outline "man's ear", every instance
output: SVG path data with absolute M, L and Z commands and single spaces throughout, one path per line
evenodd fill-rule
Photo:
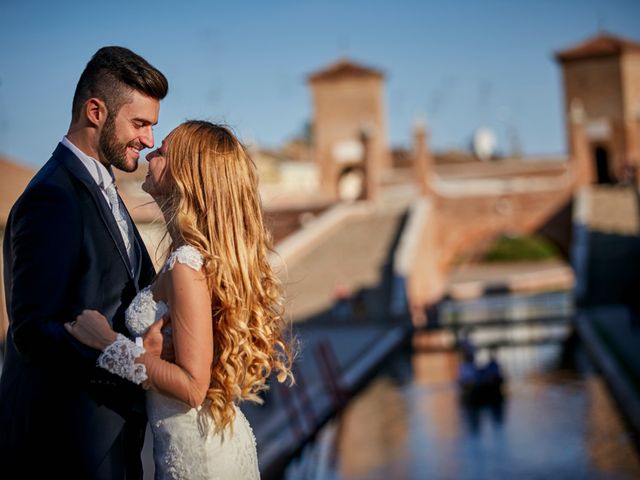
M 84 105 L 84 113 L 86 117 L 88 122 L 92 125 L 98 128 L 102 127 L 105 122 L 108 115 L 108 111 L 104 102 L 98 98 L 92 97 L 87 100 Z

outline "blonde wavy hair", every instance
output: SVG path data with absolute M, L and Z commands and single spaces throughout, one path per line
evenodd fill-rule
M 293 358 L 291 338 L 285 338 L 281 287 L 267 257 L 271 248 L 271 236 L 265 227 L 259 193 L 256 167 L 244 147 L 227 127 L 203 121 L 187 121 L 172 131 L 167 138 L 165 178 L 171 189 L 167 227 L 172 239 L 196 247 L 205 259 L 204 265 L 212 300 L 214 357 L 211 369 L 211 381 L 206 402 L 218 431 L 232 423 L 235 416 L 234 404 L 242 399 L 261 403 L 259 393 L 267 388 L 267 378 L 277 370 L 277 381 L 293 380 L 291 369 Z

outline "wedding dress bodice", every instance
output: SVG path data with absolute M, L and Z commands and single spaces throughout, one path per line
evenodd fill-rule
M 153 295 L 152 284 L 139 291 L 125 312 L 125 319 L 126 325 L 131 334 L 138 336 L 142 336 L 153 323 L 163 317 L 169 310 L 167 304 L 162 301 L 155 302 Z M 195 270 L 199 271 L 203 264 L 203 259 L 200 253 L 193 246 L 185 245 L 178 248 L 170 254 L 160 272 L 161 274 L 173 268 L 176 262 L 187 265 Z
M 154 458 L 156 470 L 156 479 L 186 480 L 205 479 L 259 479 L 255 440 L 250 425 L 238 407 L 234 423 L 223 432 L 215 434 L 212 420 L 205 405 L 194 409 L 182 402 L 150 389 L 147 393 L 147 412 L 154 439 Z M 133 335 L 140 336 L 156 321 L 171 310 L 166 303 L 154 300 L 152 287 L 148 286 L 139 292 L 126 311 L 126 326 Z M 180 247 L 170 254 L 160 273 L 173 269 L 176 262 L 187 265 L 199 271 L 203 264 L 203 258 L 194 247 L 188 245 Z

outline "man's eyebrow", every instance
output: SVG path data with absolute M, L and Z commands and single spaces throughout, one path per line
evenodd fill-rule
M 158 122 L 150 122 L 149 120 L 141 118 L 134 118 L 133 121 L 135 122 L 139 122 L 146 126 L 146 125 L 150 125 L 154 126 L 158 124 Z

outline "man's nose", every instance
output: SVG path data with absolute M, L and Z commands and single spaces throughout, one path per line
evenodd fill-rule
M 144 147 L 148 148 L 152 148 L 154 145 L 154 141 L 153 132 L 151 126 L 149 126 L 146 130 L 143 135 L 140 136 L 140 141 Z

